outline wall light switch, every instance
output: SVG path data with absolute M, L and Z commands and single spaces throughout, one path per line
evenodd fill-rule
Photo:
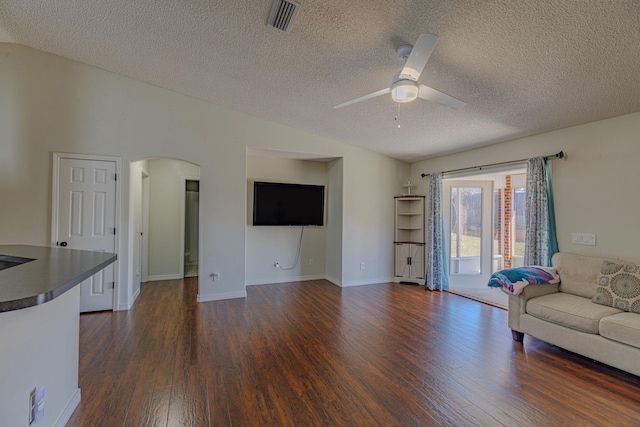
M 572 243 L 574 244 L 587 245 L 595 246 L 596 244 L 596 235 L 594 234 L 582 233 L 572 233 Z
M 214 273 L 213 276 L 213 281 L 220 281 L 220 273 Z

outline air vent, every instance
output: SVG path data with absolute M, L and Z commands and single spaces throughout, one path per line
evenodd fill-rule
M 300 4 L 291 1 L 283 0 L 274 0 L 270 17 L 267 25 L 286 32 L 291 28 L 291 24 L 297 13 Z

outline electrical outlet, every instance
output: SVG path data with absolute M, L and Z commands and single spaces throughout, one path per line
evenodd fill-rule
M 37 388 L 36 393 L 36 404 L 35 419 L 35 423 L 37 423 L 41 421 L 44 415 L 44 395 L 45 391 L 44 386 L 41 386 Z
M 36 399 L 35 397 L 36 393 L 36 389 L 34 388 L 31 392 L 29 398 L 29 425 L 33 424 L 35 420 L 36 404 Z
M 314 260 L 313 259 L 309 259 L 308 263 L 310 267 L 311 266 L 314 264 Z
M 361 262 L 360 265 L 360 269 L 363 270 L 365 269 L 365 262 Z
M 45 391 L 44 386 L 41 386 L 32 390 L 29 397 L 29 425 L 31 425 L 40 421 L 41 421 L 44 415 L 44 401 Z

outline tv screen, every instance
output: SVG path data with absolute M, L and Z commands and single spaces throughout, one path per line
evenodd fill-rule
M 253 225 L 276 225 L 299 226 L 322 226 L 324 214 L 324 186 L 314 185 L 292 184 L 264 182 L 254 182 Z

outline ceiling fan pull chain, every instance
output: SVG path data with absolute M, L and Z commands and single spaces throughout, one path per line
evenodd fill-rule
M 394 120 L 395 120 L 397 124 L 397 128 L 400 129 L 401 127 L 399 122 L 400 110 L 400 103 L 396 103 L 396 114 Z

